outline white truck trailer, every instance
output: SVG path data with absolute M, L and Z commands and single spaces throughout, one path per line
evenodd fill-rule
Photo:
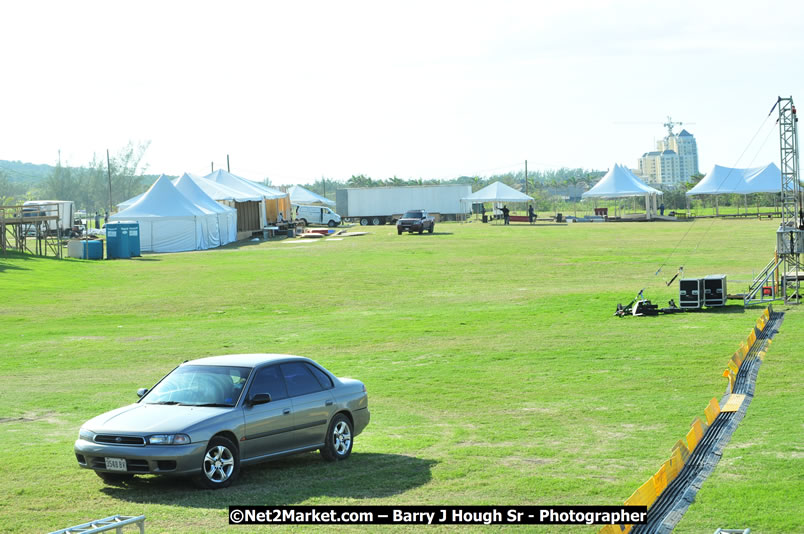
M 470 196 L 473 190 L 470 185 L 430 185 L 426 186 L 379 187 L 371 188 L 350 188 L 336 190 L 336 211 L 346 220 L 357 221 L 362 225 L 380 225 L 393 222 L 408 210 L 418 209 L 439 215 L 440 220 L 453 220 L 462 214 L 468 213 L 468 206 L 462 205 L 461 199 Z
M 69 235 L 72 229 L 74 222 L 75 209 L 73 201 L 45 200 L 39 201 L 27 201 L 23 203 L 23 217 L 56 217 L 56 219 L 50 219 L 45 221 L 47 233 L 51 235 Z M 25 233 L 29 233 L 34 231 L 34 225 L 29 225 Z

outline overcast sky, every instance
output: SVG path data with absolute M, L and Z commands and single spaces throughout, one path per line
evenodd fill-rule
M 274 184 L 307 183 L 325 177 L 343 180 L 356 173 L 379 178 L 449 178 L 520 170 L 527 159 L 529 169 L 580 167 L 605 170 L 618 162 L 634 168 L 641 153 L 654 149 L 668 115 L 697 137 L 702 173 L 714 165 L 757 166 L 778 161 L 778 133 L 769 112 L 778 95 L 795 97 L 804 107 L 804 2 L 709 1 L 703 2 L 546 1 L 304 2 L 138 2 L 3 2 L 0 6 L 0 159 L 56 164 L 59 149 L 63 162 L 80 166 L 109 149 L 114 153 L 129 141 L 151 141 L 146 157 L 149 173 L 209 173 L 211 163 L 224 168 L 229 153 L 232 172 L 257 181 L 269 177 Z

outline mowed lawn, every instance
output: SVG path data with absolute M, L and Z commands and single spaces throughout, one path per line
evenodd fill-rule
M 627 304 L 642 287 L 647 298 L 663 305 L 677 296 L 677 284 L 664 286 L 682 264 L 688 277 L 727 273 L 730 293 L 741 292 L 774 254 L 776 221 L 703 221 L 699 222 L 493 226 L 478 224 L 437 224 L 435 235 L 398 235 L 392 226 L 362 228 L 370 235 L 324 240 L 276 240 L 204 252 L 145 256 L 134 260 L 89 261 L 0 256 L 0 425 L 5 460 L 0 463 L 0 531 L 44 532 L 115 514 L 147 515 L 147 532 L 250 532 L 253 528 L 228 526 L 227 507 L 234 504 L 277 505 L 525 505 L 620 504 L 656 471 L 712 397 L 721 398 L 726 384 L 720 372 L 760 315 L 762 308 L 745 309 L 735 301 L 726 308 L 652 318 L 614 318 L 617 302 Z M 135 389 L 149 386 L 183 360 L 216 354 L 255 352 L 291 353 L 314 358 L 339 376 L 357 377 L 367 383 L 372 420 L 346 463 L 326 464 L 314 452 L 244 469 L 233 488 L 202 492 L 183 480 L 142 476 L 126 487 L 105 486 L 91 471 L 80 469 L 71 450 L 81 423 L 98 413 L 136 401 Z M 801 532 L 804 513 L 804 414 L 800 391 L 804 321 L 800 307 L 779 305 L 787 317 L 759 372 L 757 395 L 716 470 L 676 531 L 693 533 L 740 527 L 763 533 Z M 513 527 L 513 531 L 596 532 L 600 527 Z M 495 527 L 394 527 L 398 531 L 500 530 Z M 383 531 L 388 527 L 340 527 L 348 532 Z M 328 531 L 325 527 L 287 527 L 275 531 Z

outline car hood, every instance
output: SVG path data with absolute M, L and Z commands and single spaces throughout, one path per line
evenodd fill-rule
M 136 403 L 100 415 L 86 422 L 83 427 L 95 433 L 121 433 L 134 434 L 173 433 L 181 432 L 201 422 L 233 410 L 230 408 L 202 407 L 171 405 L 143 404 Z
M 400 218 L 399 221 L 402 222 L 409 223 L 416 222 L 420 222 L 426 219 L 418 218 Z

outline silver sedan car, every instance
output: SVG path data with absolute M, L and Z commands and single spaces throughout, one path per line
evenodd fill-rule
M 237 478 L 241 465 L 263 461 L 286 455 L 319 449 L 325 461 L 345 460 L 352 452 L 353 440 L 369 424 L 366 386 L 358 380 L 336 377 L 312 360 L 298 356 L 265 354 L 245 354 L 209 357 L 183 363 L 150 389 L 139 389 L 139 402 L 97 416 L 83 424 L 73 448 L 80 467 L 92 469 L 103 479 L 110 482 L 141 474 L 192 475 L 201 487 L 216 489 L 228 486 Z

